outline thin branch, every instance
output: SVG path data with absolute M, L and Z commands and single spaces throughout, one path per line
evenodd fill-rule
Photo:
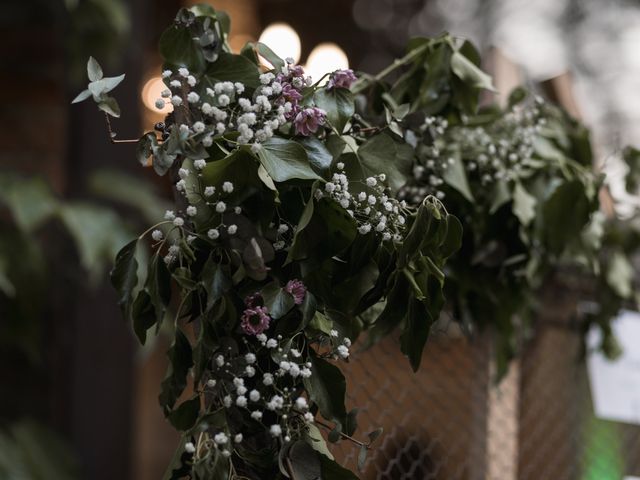
M 365 443 L 354 438 L 342 432 L 339 432 L 340 436 L 362 447 L 369 449 L 371 448 L 371 443 Z M 330 431 L 334 431 L 334 427 L 318 419 L 314 419 L 314 423 L 315 423 Z
M 113 132 L 109 116 L 106 112 L 105 114 L 105 118 L 109 140 L 112 144 L 131 143 L 136 143 L 140 140 L 136 139 L 124 139 L 120 140 L 115 138 L 116 134 Z M 159 144 L 162 141 L 159 139 Z

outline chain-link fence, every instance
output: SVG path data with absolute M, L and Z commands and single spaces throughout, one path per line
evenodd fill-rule
M 487 336 L 472 340 L 451 332 L 437 332 L 428 341 L 420 371 L 413 375 L 406 359 L 400 354 L 397 339 L 390 338 L 367 351 L 356 353 L 345 370 L 349 387 L 349 404 L 360 408 L 358 416 L 358 436 L 383 426 L 385 432 L 372 449 L 360 475 L 363 480 L 383 479 L 486 480 L 621 480 L 626 476 L 640 475 L 640 427 L 601 420 L 594 417 L 585 364 L 581 359 L 580 338 L 576 332 L 561 324 L 540 326 L 518 361 L 513 363 L 508 374 L 497 387 L 493 382 L 491 343 Z M 358 449 L 349 442 L 342 441 L 335 449 L 336 456 L 350 468 L 356 469 Z

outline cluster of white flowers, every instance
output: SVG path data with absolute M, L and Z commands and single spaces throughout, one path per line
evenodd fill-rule
M 247 96 L 245 85 L 228 81 L 218 82 L 209 87 L 198 85 L 197 79 L 184 67 L 175 72 L 168 70 L 162 74 L 167 87 L 156 102 L 157 107 L 162 108 L 168 101 L 176 108 L 188 108 L 191 124 L 174 125 L 170 128 L 178 128 L 182 134 L 181 138 L 192 138 L 206 147 L 212 146 L 214 137 L 236 130 L 240 135 L 235 141 L 239 144 L 250 144 L 254 152 L 261 148 L 261 144 L 271 138 L 278 129 L 290 120 L 300 94 L 297 90 L 301 90 L 306 82 L 296 87 L 291 83 L 285 84 L 278 80 L 284 73 L 277 77 L 271 72 L 260 75 L 260 84 L 251 97 Z M 282 70 L 287 73 L 292 66 L 287 64 Z M 290 92 L 289 87 L 293 87 L 296 91 Z
M 241 207 L 237 206 L 231 209 L 224 200 L 230 194 L 234 191 L 234 184 L 228 180 L 224 182 L 219 190 L 212 186 L 207 186 L 202 189 L 200 180 L 202 171 L 206 165 L 206 161 L 202 159 L 193 161 L 195 171 L 188 168 L 180 168 L 178 172 L 180 178 L 175 185 L 177 191 L 187 198 L 194 198 L 194 194 L 202 200 L 200 208 L 204 205 L 209 209 L 218 214 L 219 223 L 207 231 L 205 236 L 210 240 L 217 240 L 223 231 L 230 235 L 235 235 L 238 228 L 236 224 L 225 224 L 223 214 L 232 212 L 238 215 L 242 213 Z M 194 217 L 199 213 L 196 205 L 189 204 L 185 209 L 184 214 L 177 214 L 173 211 L 166 211 L 164 219 L 171 222 L 180 231 L 181 235 L 174 244 L 170 246 L 167 254 L 163 259 L 168 266 L 181 257 L 182 252 L 180 239 L 185 238 L 189 246 L 198 236 L 189 230 L 185 220 Z M 152 235 L 153 240 L 160 242 L 163 238 L 163 233 L 159 230 L 153 230 Z M 194 185 L 193 191 L 189 191 L 189 184 Z M 187 182 L 190 176 L 194 177 L 192 182 Z
M 352 188 L 348 178 L 344 171 L 345 166 L 342 162 L 336 165 L 338 172 L 333 174 L 331 181 L 325 183 L 323 188 L 316 190 L 315 195 L 316 199 L 327 197 L 333 199 L 356 220 L 358 227 L 358 232 L 363 235 L 373 231 L 377 232 L 381 237 L 383 241 L 401 241 L 406 221 L 404 210 L 407 206 L 405 201 L 398 201 L 395 197 L 391 196 L 385 184 L 386 178 L 385 174 L 380 174 L 366 178 L 361 190 L 356 193 L 352 193 Z
M 285 343 L 280 335 L 272 339 L 263 334 L 257 334 L 256 343 L 245 340 L 245 345 L 249 351 L 243 354 L 235 354 L 229 349 L 226 354 L 222 353 L 215 354 L 212 360 L 212 377 L 204 383 L 206 391 L 215 399 L 214 404 L 229 408 L 238 408 L 246 410 L 251 418 L 257 421 L 262 421 L 263 417 L 271 419 L 265 426 L 272 436 L 282 438 L 285 442 L 290 440 L 291 428 L 298 428 L 301 423 L 313 422 L 314 416 L 309 411 L 308 400 L 299 394 L 300 388 L 292 386 L 292 381 L 297 382 L 312 375 L 312 363 L 302 361 L 302 353 L 294 348 L 284 348 Z M 279 359 L 277 371 L 263 371 L 260 365 L 259 358 L 260 354 Z M 216 448 L 233 449 L 228 435 L 219 432 L 210 446 Z M 234 432 L 235 443 L 241 443 L 243 439 L 242 432 Z
M 534 149 L 534 138 L 545 122 L 541 114 L 542 99 L 536 99 L 535 103 L 514 109 L 494 122 L 486 125 L 476 126 L 450 126 L 444 117 L 427 117 L 419 130 L 417 149 L 419 161 L 413 171 L 415 182 L 404 189 L 400 196 L 410 199 L 411 203 L 419 203 L 426 195 L 434 195 L 441 200 L 445 195 L 441 188 L 446 171 L 456 161 L 447 146 L 456 145 L 456 155 L 461 155 L 462 165 L 470 181 L 477 181 L 483 186 L 489 186 L 498 180 L 509 181 L 526 175 L 535 164 L 531 159 Z

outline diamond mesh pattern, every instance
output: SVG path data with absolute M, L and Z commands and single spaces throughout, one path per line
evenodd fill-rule
M 367 351 L 358 352 L 356 347 L 350 362 L 344 369 L 349 387 L 348 406 L 359 406 L 357 438 L 365 438 L 365 433 L 383 426 L 384 432 L 370 451 L 360 477 L 365 480 L 622 480 L 625 475 L 640 475 L 640 427 L 599 420 L 593 417 L 585 365 L 580 360 L 579 336 L 565 328 L 544 327 L 497 388 L 491 380 L 491 343 L 485 339 L 470 341 L 459 335 L 439 333 L 428 341 L 420 371 L 412 374 L 406 359 L 400 354 L 397 339 L 389 338 Z M 332 448 L 337 459 L 356 471 L 358 448 L 349 442 L 342 441 Z

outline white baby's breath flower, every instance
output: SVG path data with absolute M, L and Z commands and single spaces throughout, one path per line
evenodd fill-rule
M 215 229 L 212 229 L 208 230 L 207 235 L 210 239 L 214 240 L 220 237 L 218 236 L 220 235 L 218 230 L 214 228 Z
M 269 430 L 271 435 L 274 437 L 277 437 L 281 435 L 282 431 L 280 425 L 276 424 L 272 425 L 271 425 Z
M 226 193 L 229 193 L 233 192 L 234 188 L 233 182 L 225 181 L 222 186 L 222 190 Z
M 219 213 L 224 213 L 226 210 L 226 205 L 224 202 L 220 201 L 216 204 L 215 210 Z
M 205 168 L 206 166 L 206 160 L 202 159 L 198 159 L 194 161 L 194 168 L 201 170 Z
M 197 207 L 191 205 L 187 207 L 186 212 L 187 215 L 192 217 L 196 215 L 197 215 Z
M 190 453 L 190 454 L 195 453 L 196 449 L 193 443 L 191 442 L 187 442 L 186 444 L 185 442 L 184 448 L 185 452 Z
M 204 132 L 205 128 L 205 124 L 203 123 L 204 122 L 198 121 L 193 124 L 193 128 L 194 132 L 199 133 L 200 133 Z
M 167 69 L 162 72 L 162 78 L 168 78 L 172 75 L 172 71 Z
M 215 187 L 211 186 L 207 186 L 204 190 L 204 194 L 206 197 L 210 197 L 214 195 L 215 193 Z
M 233 224 L 231 225 L 229 225 L 228 229 L 227 227 L 227 232 L 229 235 L 233 235 L 237 233 L 237 225 Z
M 180 96 L 176 95 L 174 95 L 171 100 L 171 103 L 175 106 L 180 106 L 183 102 L 182 98 Z
M 187 68 L 181 67 L 183 68 L 179 68 L 178 71 L 179 75 L 185 78 L 187 78 L 189 75 L 189 71 Z
M 163 109 L 165 106 L 165 100 L 161 99 L 163 98 L 159 98 L 155 100 L 155 104 L 154 104 L 157 109 Z
M 154 241 L 158 241 L 162 240 L 163 236 L 163 235 L 162 231 L 156 229 L 155 231 L 154 229 L 151 235 L 151 236 Z
M 181 227 L 184 225 L 184 221 L 181 217 L 177 217 L 173 220 L 173 224 L 177 227 Z

